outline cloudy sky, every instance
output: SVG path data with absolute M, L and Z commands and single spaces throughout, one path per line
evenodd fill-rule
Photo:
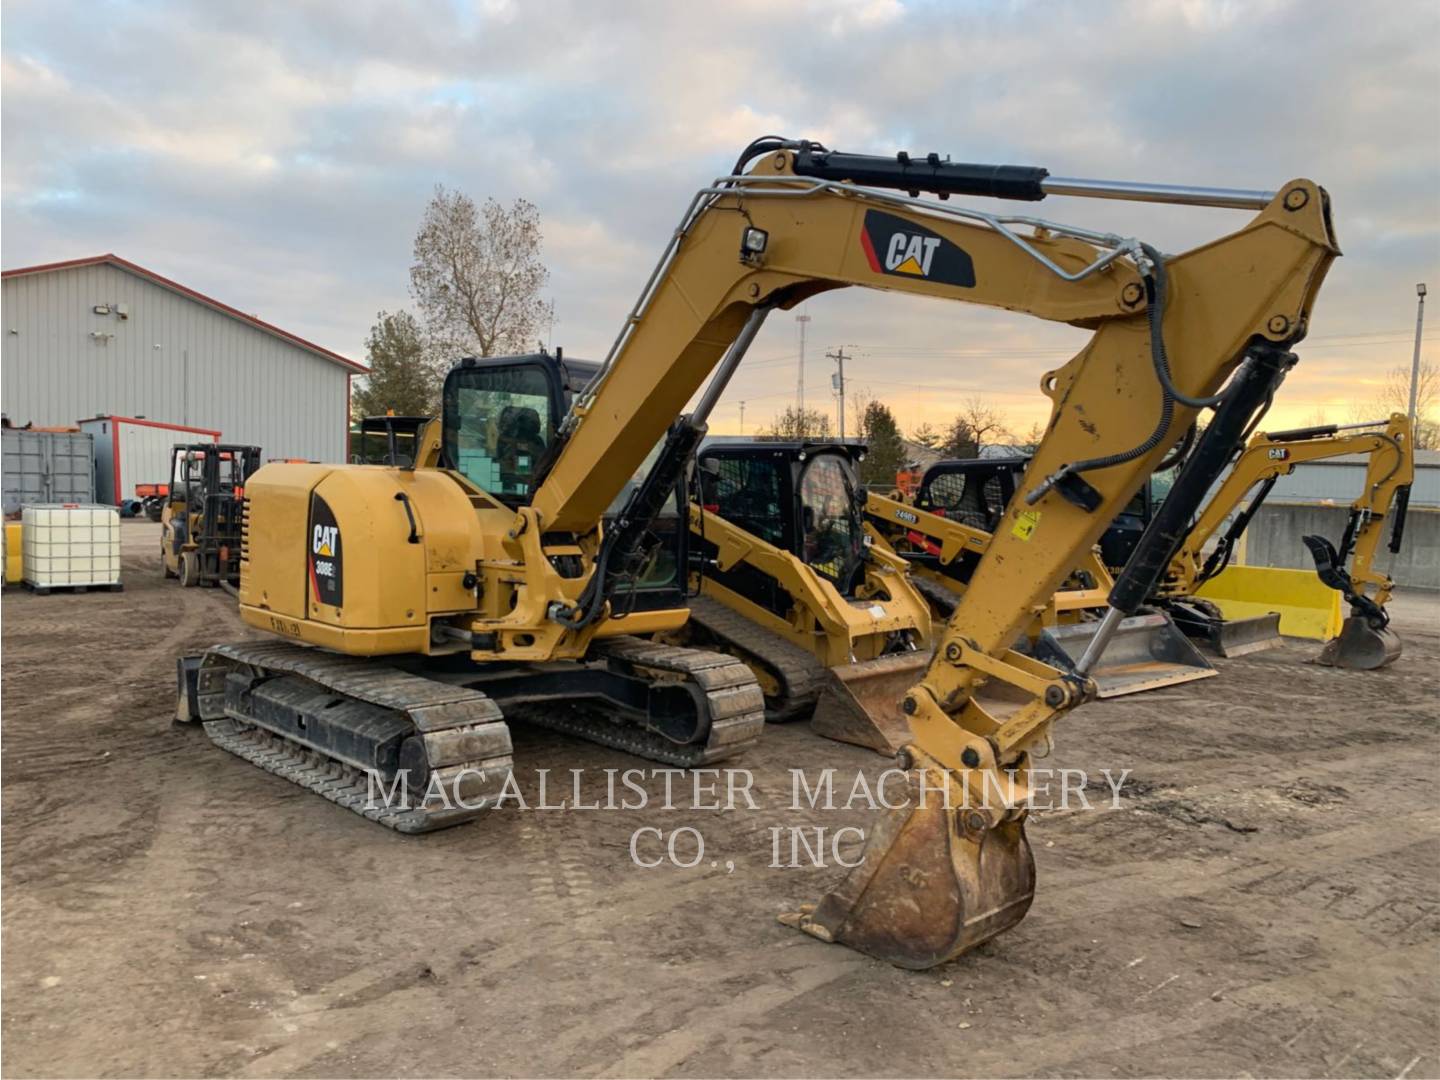
M 504 200 L 524 195 L 542 209 L 556 318 L 553 340 L 574 355 L 601 357 L 693 190 L 726 169 L 752 137 L 775 132 L 857 152 L 938 151 L 962 160 L 1043 165 L 1056 174 L 1267 189 L 1306 175 L 1331 190 L 1344 256 L 1328 277 L 1301 360 L 1273 414 L 1283 423 L 1349 418 L 1393 367 L 1410 363 L 1417 281 L 1440 282 L 1440 4 L 1222 0 L 1072 3 L 878 0 L 585 3 L 492 0 L 408 5 L 357 0 L 148 3 L 5 0 L 3 23 L 3 263 L 6 268 L 112 251 L 357 359 L 376 310 L 406 306 L 411 241 L 422 206 L 436 182 Z M 962 399 L 981 392 L 1022 430 L 1045 413 L 1035 380 L 1078 348 L 1084 332 L 962 306 L 845 290 L 808 303 L 807 402 L 833 408 L 825 351 L 845 345 L 852 385 L 892 404 L 904 426 L 946 422 Z M 1042 211 L 1053 219 L 1132 234 L 1175 252 L 1242 225 L 1243 213 L 1050 198 Z M 771 319 L 712 425 L 735 431 L 742 398 L 749 432 L 795 399 L 798 325 L 784 312 Z M 1440 311 L 1426 353 L 1440 363 Z

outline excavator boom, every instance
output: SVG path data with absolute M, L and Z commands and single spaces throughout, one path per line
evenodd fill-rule
M 538 528 L 561 531 L 586 528 L 619 473 L 631 468 L 715 365 L 720 364 L 691 419 L 702 424 L 765 314 L 833 288 L 860 285 L 993 306 L 1095 329 L 1091 340 L 1074 359 L 1040 378 L 1053 410 L 1022 495 L 1008 509 L 919 682 L 897 704 L 914 736 L 903 757 L 930 790 L 953 793 L 952 808 L 910 807 L 871 834 L 864 866 L 795 923 L 819 938 L 840 941 L 903 966 L 926 967 L 956 955 L 1017 922 L 1030 903 L 1034 872 L 1023 830 L 1029 748 L 1048 742 L 1054 719 L 1092 695 L 1089 652 L 1072 675 L 1013 653 L 1014 641 L 1207 403 L 1218 405 L 1216 421 L 1195 448 L 1159 531 L 1142 540 L 1116 587 L 1095 644 L 1099 650 L 1125 617 L 1138 611 L 1170 557 L 1182 514 L 1186 523 L 1244 431 L 1296 360 L 1287 349 L 1303 337 L 1314 298 L 1337 250 L 1324 191 L 1308 180 L 1290 181 L 1237 233 L 1170 258 L 1145 245 L 1039 220 L 983 214 L 848 183 L 855 157 L 825 168 L 792 144 L 771 144 L 750 173 L 728 177 L 698 194 L 620 336 L 606 366 L 572 413 L 565 444 L 532 502 Z M 973 692 L 978 683 L 998 680 L 1031 695 L 1029 703 L 1005 717 L 987 710 Z M 892 181 L 903 190 L 971 191 L 976 184 L 906 175 Z M 1010 790 L 1004 804 L 965 808 L 964 791 Z

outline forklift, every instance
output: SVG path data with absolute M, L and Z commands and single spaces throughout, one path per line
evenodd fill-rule
M 170 481 L 161 514 L 161 558 L 165 577 L 178 579 L 183 587 L 237 586 L 239 582 L 244 485 L 261 464 L 261 449 L 256 446 L 202 443 L 173 445 L 170 460 Z

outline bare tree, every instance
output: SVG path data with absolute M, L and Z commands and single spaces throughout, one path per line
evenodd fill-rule
M 777 415 L 769 426 L 762 431 L 763 436 L 776 438 L 795 439 L 813 438 L 830 439 L 832 432 L 830 416 L 825 411 L 809 409 L 801 410 L 795 406 L 788 406 L 783 412 Z
M 1435 413 L 1440 407 L 1440 370 L 1434 363 L 1422 363 L 1418 373 L 1416 403 L 1415 448 L 1420 449 L 1440 449 L 1440 421 L 1435 420 Z M 1409 365 L 1394 367 L 1387 372 L 1381 388 L 1370 405 L 1355 407 L 1355 422 L 1382 419 L 1392 413 L 1405 413 L 1409 410 L 1411 371 Z
M 465 194 L 438 186 L 424 212 L 415 238 L 410 276 L 411 292 L 419 307 L 433 351 L 444 353 L 449 360 L 458 355 L 488 356 L 531 349 L 548 314 L 540 293 L 549 276 L 540 258 L 542 235 L 538 208 L 521 198 L 507 207 L 490 198 L 479 207 Z
M 976 457 L 985 446 L 995 444 L 1008 437 L 1008 422 L 1003 413 L 989 405 L 981 395 L 973 395 L 964 402 L 949 428 L 942 443 L 942 451 L 948 458 Z
M 866 419 L 870 404 L 876 399 L 868 387 L 856 388 L 847 389 L 847 402 L 852 412 L 852 416 L 847 429 L 863 438 Z

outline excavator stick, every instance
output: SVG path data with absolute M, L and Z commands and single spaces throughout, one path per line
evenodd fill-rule
M 891 756 L 914 738 L 899 704 L 908 690 L 922 677 L 930 661 L 929 652 L 910 652 L 884 656 L 868 661 L 830 669 L 811 721 L 812 730 L 823 737 L 862 746 Z
M 1317 659 L 1319 664 L 1355 670 L 1373 670 L 1385 667 L 1399 658 L 1402 652 L 1402 642 L 1398 634 L 1387 625 L 1376 626 L 1368 616 L 1353 614 L 1345 618 L 1340 634 L 1326 643 Z
M 912 748 L 906 805 L 889 811 L 869 833 L 862 863 L 816 905 L 804 905 L 799 912 L 781 916 L 781 921 L 828 942 L 837 942 L 900 967 L 917 970 L 928 969 L 1009 929 L 1025 916 L 1034 897 L 1035 871 L 1033 856 L 1023 829 L 1024 810 L 1005 811 L 1006 819 L 992 825 L 996 809 L 985 809 L 979 792 L 968 792 L 937 762 Z
M 1122 620 L 1105 647 L 1102 663 L 1088 673 L 1097 686 L 1099 698 L 1111 698 L 1210 677 L 1219 673 L 1166 615 L 1155 613 L 1132 616 Z M 1042 661 L 1073 672 L 1102 624 L 1093 621 L 1043 628 L 1036 642 L 1035 657 Z

